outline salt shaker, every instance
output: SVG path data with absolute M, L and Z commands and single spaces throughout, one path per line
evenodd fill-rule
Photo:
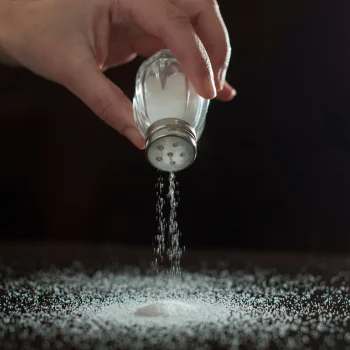
M 169 50 L 162 50 L 143 62 L 139 69 L 136 79 L 135 95 L 133 100 L 134 116 L 137 127 L 146 140 L 146 156 L 148 160 L 155 168 L 168 172 L 176 172 L 187 168 L 195 160 L 197 152 L 197 143 L 203 131 L 209 101 L 199 96 L 183 72 L 178 61 Z

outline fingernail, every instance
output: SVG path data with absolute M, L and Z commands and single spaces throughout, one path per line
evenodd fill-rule
M 220 87 L 221 91 L 224 87 L 224 85 L 226 78 L 227 69 L 225 68 L 221 68 L 219 72 L 219 77 Z
M 209 76 L 208 75 L 205 79 L 204 77 L 204 88 L 207 94 L 209 99 L 211 99 L 215 98 L 217 94 L 215 86 L 215 83 L 213 77 Z
M 125 137 L 126 137 L 138 148 L 142 150 L 145 148 L 145 141 L 143 137 L 140 133 L 136 128 L 131 127 L 127 129 L 126 129 L 124 133 Z

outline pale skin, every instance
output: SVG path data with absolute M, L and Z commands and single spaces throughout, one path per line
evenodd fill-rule
M 222 101 L 230 101 L 235 95 L 235 90 L 225 81 L 231 50 L 227 30 L 222 18 L 216 0 L 0 0 L 0 59 L 3 63 L 22 66 L 45 78 L 61 84 L 83 101 L 98 116 L 108 124 L 130 140 L 138 149 L 143 149 L 145 141 L 135 126 L 131 102 L 120 89 L 103 74 L 104 70 L 129 62 L 138 55 L 149 56 L 161 49 L 166 48 L 171 50 L 196 90 L 204 98 L 211 99 L 216 97 Z

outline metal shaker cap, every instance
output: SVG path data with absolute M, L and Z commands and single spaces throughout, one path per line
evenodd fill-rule
M 183 170 L 193 163 L 196 157 L 197 152 L 196 137 L 195 130 L 185 121 L 178 119 L 167 118 L 156 121 L 148 128 L 146 136 L 146 156 L 151 165 L 160 170 L 168 172 L 175 172 Z

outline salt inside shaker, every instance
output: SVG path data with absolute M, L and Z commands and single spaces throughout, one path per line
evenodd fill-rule
M 146 140 L 146 156 L 149 162 L 156 168 L 168 172 L 176 172 L 184 169 L 191 165 L 197 156 L 197 143 L 203 131 L 209 102 L 198 94 L 184 74 L 179 63 L 169 50 L 162 50 L 143 62 L 139 69 L 136 79 L 135 95 L 133 101 L 134 115 L 137 127 Z

